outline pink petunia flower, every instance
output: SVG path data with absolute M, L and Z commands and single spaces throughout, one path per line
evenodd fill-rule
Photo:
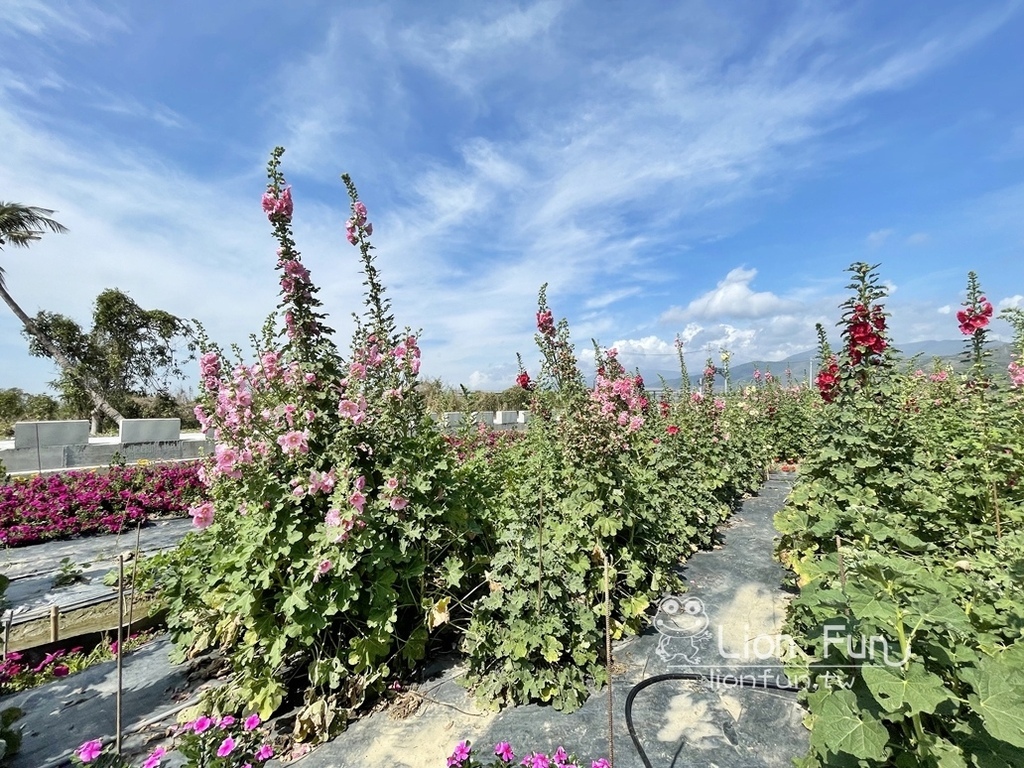
M 147 758 L 142 767 L 143 768 L 158 768 L 167 750 L 163 747 L 157 747 Z
M 494 750 L 496 756 L 505 761 L 512 761 L 515 757 L 513 750 L 509 742 L 505 741 L 496 744 Z
M 258 714 L 254 713 L 246 718 L 243 724 L 243 729 L 246 731 L 251 731 L 260 726 L 261 720 Z
M 232 736 L 227 736 L 223 741 L 217 751 L 217 757 L 226 757 L 235 749 L 235 741 Z
M 264 744 L 259 749 L 255 755 L 255 758 L 260 761 L 264 761 L 270 759 L 274 753 L 273 748 L 268 744 Z
M 452 754 L 447 761 L 447 766 L 451 768 L 454 766 L 461 766 L 464 761 L 470 757 L 470 749 L 467 741 L 461 741 L 456 746 Z
M 92 761 L 99 757 L 103 748 L 102 741 L 97 739 L 84 743 L 76 750 L 76 754 L 83 763 L 87 763 Z

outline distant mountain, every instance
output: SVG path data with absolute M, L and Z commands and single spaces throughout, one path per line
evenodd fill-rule
M 789 356 L 785 359 L 772 361 L 757 360 L 731 366 L 730 375 L 733 384 L 740 385 L 754 381 L 754 371 L 759 369 L 763 373 L 770 371 L 775 378 L 784 379 L 787 371 L 795 382 L 808 382 L 818 371 L 817 349 L 810 349 Z M 918 367 L 928 370 L 936 357 L 944 365 L 950 365 L 957 369 L 967 367 L 962 359 L 966 346 L 963 340 L 934 340 L 908 343 L 898 346 L 900 360 L 909 361 L 916 358 Z M 988 345 L 991 354 L 990 362 L 993 366 L 1005 369 L 1012 358 L 1012 345 L 1008 343 L 995 343 Z M 644 374 L 647 385 L 652 388 L 660 388 L 659 371 L 650 371 L 650 378 L 645 370 Z M 662 372 L 666 384 L 673 388 L 679 388 L 681 380 L 677 374 L 671 378 Z M 701 370 L 690 370 L 691 386 L 699 385 L 701 377 Z

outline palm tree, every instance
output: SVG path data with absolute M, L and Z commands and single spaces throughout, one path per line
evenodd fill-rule
M 54 233 L 65 233 L 67 228 L 49 216 L 55 212 L 49 209 L 0 201 L 0 251 L 5 244 L 17 247 L 27 247 L 47 230 Z M 35 337 L 53 360 L 65 370 L 72 371 L 76 368 L 52 341 L 42 333 L 33 321 L 20 307 L 6 289 L 3 270 L 0 266 L 0 296 L 25 327 L 28 333 Z M 84 382 L 96 409 L 119 424 L 124 417 L 104 399 L 89 382 Z

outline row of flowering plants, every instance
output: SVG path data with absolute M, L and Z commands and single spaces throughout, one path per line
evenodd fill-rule
M 523 369 L 517 381 L 533 393 L 531 425 L 525 437 L 491 461 L 500 491 L 492 523 L 496 542 L 487 571 L 487 593 L 476 602 L 464 642 L 469 662 L 469 683 L 492 706 L 540 701 L 564 710 L 575 710 L 587 697 L 589 683 L 606 681 L 605 626 L 616 639 L 645 628 L 649 609 L 666 590 L 680 589 L 676 566 L 698 548 L 709 544 L 716 525 L 730 513 L 730 505 L 763 482 L 765 467 L 775 453 L 759 423 L 760 416 L 739 393 L 729 398 L 714 394 L 714 375 L 705 376 L 705 388 L 700 392 L 679 391 L 654 402 L 640 375 L 627 372 L 614 349 L 595 348 L 596 376 L 592 385 L 585 382 L 565 319 L 556 321 L 542 288 L 538 305 L 536 340 L 543 362 L 535 378 Z
M 98 739 L 88 740 L 75 749 L 71 758 L 72 765 L 93 768 L 158 768 L 170 764 L 187 768 L 261 768 L 276 754 L 259 716 L 254 713 L 245 717 L 228 715 L 214 716 L 203 714 L 181 723 L 173 733 L 172 751 L 161 744 L 139 761 L 124 755 L 118 754 L 112 746 Z
M 199 477 L 199 466 L 194 463 L 182 463 L 127 467 L 113 466 L 104 472 L 85 470 L 12 479 L 9 483 L 0 485 L 0 544 L 10 547 L 24 546 L 50 540 L 100 533 L 116 533 L 153 517 L 182 516 L 206 493 Z
M 276 237 L 280 301 L 248 361 L 203 340 L 202 397 L 196 414 L 205 429 L 215 430 L 217 447 L 200 472 L 209 497 L 189 510 L 199 532 L 186 538 L 163 573 L 170 628 L 180 657 L 220 648 L 232 666 L 231 683 L 210 694 L 205 703 L 216 716 L 248 708 L 265 718 L 285 708 L 294 712 L 293 739 L 327 739 L 362 705 L 407 677 L 430 651 L 460 649 L 467 655 L 469 683 L 487 703 L 545 702 L 569 711 L 583 703 L 590 684 L 605 680 L 604 622 L 616 637 L 643 629 L 648 608 L 665 590 L 678 588 L 675 565 L 710 539 L 739 496 L 757 486 L 775 455 L 755 392 L 720 398 L 712 391 L 678 393 L 653 403 L 640 376 L 626 372 L 613 350 L 596 350 L 599 373 L 593 386 L 585 383 L 564 320 L 556 322 L 542 290 L 535 335 L 545 363 L 535 383 L 524 369 L 518 383 L 533 395 L 531 428 L 520 438 L 497 438 L 469 431 L 447 438 L 428 414 L 417 385 L 420 365 L 419 334 L 397 328 L 376 266 L 368 210 L 346 176 L 352 208 L 345 235 L 359 252 L 365 279 L 365 306 L 346 354 L 336 347 L 313 282 L 292 238 L 293 198 L 279 168 L 282 149 L 272 154 L 263 206 Z
M 972 273 L 958 322 L 966 340 L 967 374 L 941 368 L 900 373 L 894 363 L 883 304 L 885 293 L 872 266 L 855 264 L 851 299 L 844 305 L 842 349 L 833 353 L 822 340 L 823 367 L 817 381 L 824 406 L 822 428 L 786 507 L 776 516 L 780 558 L 792 568 L 800 594 L 792 605 L 788 629 L 802 647 L 791 663 L 794 675 L 813 681 L 807 698 L 812 747 L 801 766 L 1016 766 L 1024 760 L 1024 476 L 1024 400 L 1013 372 L 1023 353 L 1024 325 L 1017 316 L 1017 355 L 1008 376 L 998 375 L 987 363 L 986 336 L 993 309 Z

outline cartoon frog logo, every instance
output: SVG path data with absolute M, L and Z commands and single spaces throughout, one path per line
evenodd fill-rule
M 701 641 L 710 636 L 708 631 L 709 621 L 703 602 L 698 598 L 690 596 L 686 597 L 668 596 L 660 602 L 653 622 L 656 630 L 661 634 L 656 653 L 665 663 L 697 665 L 700 661 L 699 654 Z

